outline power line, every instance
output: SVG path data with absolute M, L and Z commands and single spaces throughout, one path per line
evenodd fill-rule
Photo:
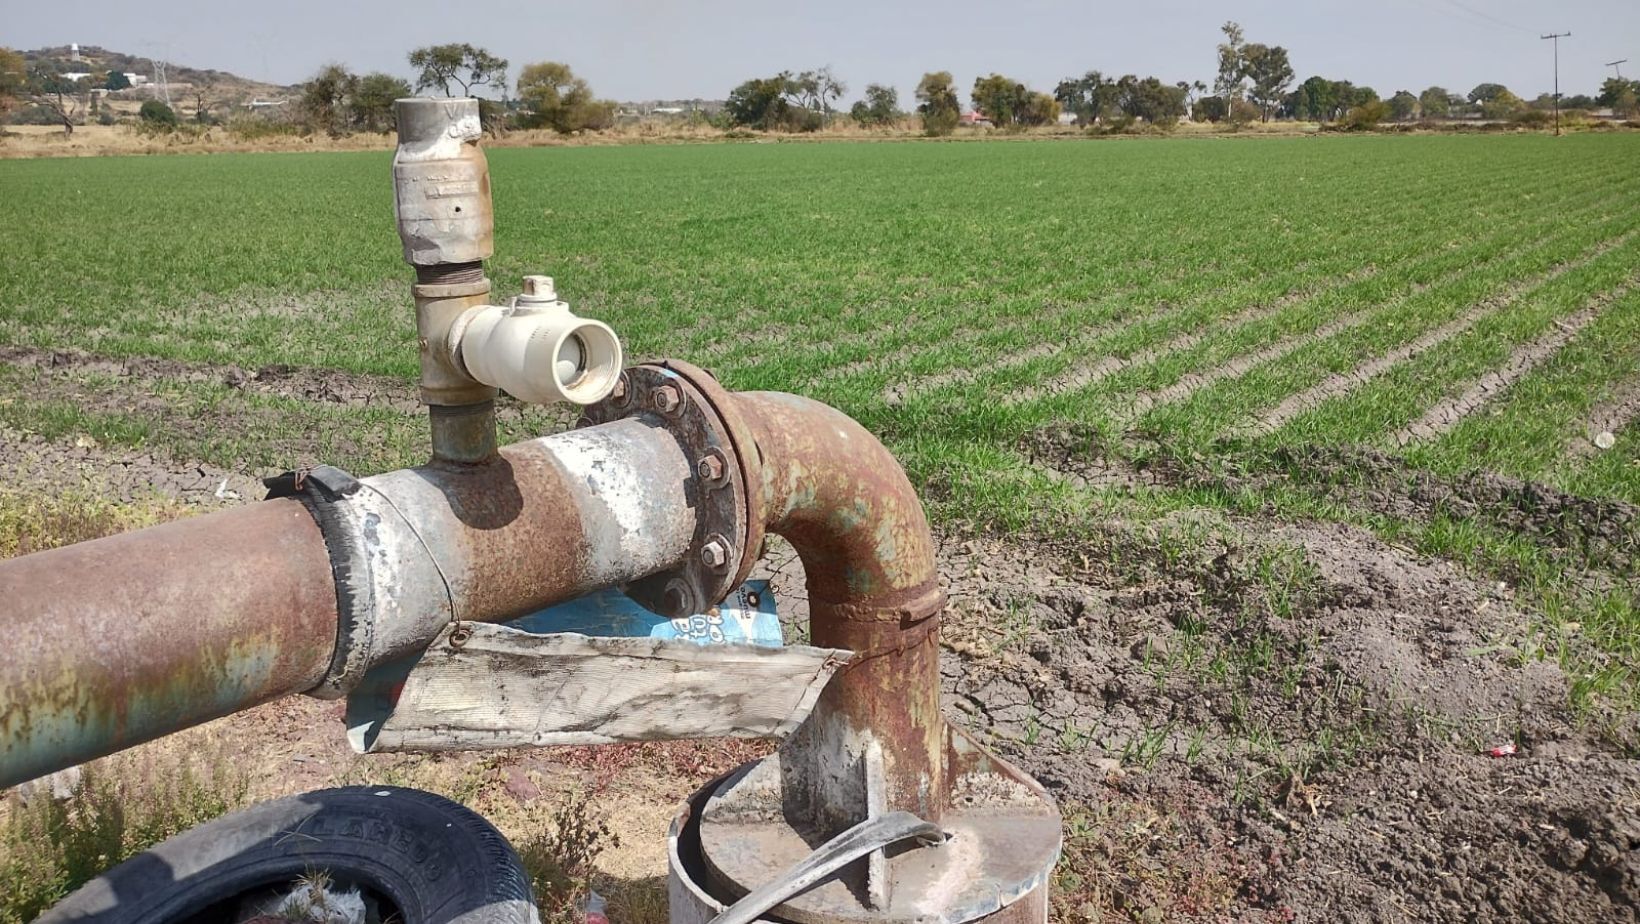
M 1501 19 L 1483 10 L 1476 9 L 1458 0 L 1441 0 L 1448 5 L 1494 25 L 1520 32 L 1530 34 L 1536 31 L 1515 23 Z

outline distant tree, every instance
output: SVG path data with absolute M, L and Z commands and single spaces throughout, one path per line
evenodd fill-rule
M 770 78 L 753 79 L 744 82 L 732 91 L 725 105 L 725 113 L 731 124 L 763 130 L 814 131 L 822 126 L 822 114 L 803 105 L 808 89 L 790 71 L 784 71 Z
M 819 112 L 823 119 L 830 121 L 831 105 L 847 91 L 847 85 L 833 75 L 828 66 L 816 70 L 804 71 L 791 78 L 789 92 L 795 103 L 807 110 Z
M 1176 124 L 1186 113 L 1186 93 L 1177 86 L 1164 83 L 1156 77 L 1139 78 L 1134 75 L 1125 75 L 1116 82 L 1116 105 L 1118 110 L 1129 118 L 1140 119 L 1155 125 L 1166 127 Z
M 1057 124 L 1061 111 L 1060 103 L 1050 94 L 1038 91 L 1030 91 L 1019 112 L 1018 119 L 1020 124 L 1030 126 L 1041 126 Z
M 1215 123 L 1223 121 L 1227 115 L 1227 111 L 1224 99 L 1218 96 L 1205 96 L 1198 100 L 1192 109 L 1192 118 L 1198 122 L 1208 122 Z
M 1244 55 L 1245 38 L 1242 26 L 1232 21 L 1228 21 L 1220 27 L 1227 40 L 1217 46 L 1218 60 L 1218 70 L 1214 85 L 1214 93 L 1224 99 L 1226 111 L 1230 111 L 1232 100 L 1241 98 L 1246 74 L 1246 63 Z
M 1427 119 L 1437 119 L 1446 118 L 1450 112 L 1450 102 L 1451 94 L 1444 88 L 1437 86 L 1431 86 L 1421 93 L 1418 101 L 1422 116 Z
M 999 74 L 994 73 L 986 77 L 977 78 L 971 91 L 971 103 L 975 109 L 996 126 L 1015 125 L 1018 121 L 1018 113 L 1024 106 L 1029 93 L 1024 85 Z
M 396 129 L 395 101 L 413 94 L 409 83 L 401 78 L 381 72 L 374 72 L 358 78 L 347 102 L 349 121 L 355 128 L 369 132 L 389 132 Z
M 1604 80 L 1596 102 L 1601 106 L 1612 108 L 1615 115 L 1624 118 L 1631 118 L 1637 113 L 1637 99 L 1640 99 L 1640 80 L 1614 77 Z
M 772 78 L 756 78 L 745 81 L 732 90 L 726 101 L 725 111 L 732 125 L 763 129 L 772 128 L 784 121 L 789 104 L 785 98 L 791 75 L 784 72 Z
M 414 88 L 419 91 L 437 88 L 446 96 L 452 96 L 451 83 L 458 85 L 462 96 L 472 96 L 472 88 L 480 86 L 505 88 L 508 61 L 467 43 L 452 43 L 415 49 L 408 54 L 409 65 L 419 71 Z
M 21 55 L 12 49 L 0 47 L 0 114 L 4 114 L 14 108 L 26 85 L 28 75 L 25 61 Z
M 317 74 L 301 85 L 297 108 L 299 118 L 306 132 L 323 132 L 333 137 L 338 137 L 350 132 L 351 124 L 348 102 L 357 88 L 358 78 L 339 64 L 330 64 L 321 68 Z
M 1407 90 L 1402 90 L 1395 93 L 1388 102 L 1388 106 L 1390 117 L 1397 121 L 1408 121 L 1416 117 L 1419 111 L 1419 99 Z
M 140 121 L 145 125 L 162 128 L 174 128 L 178 123 L 178 117 L 172 108 L 159 100 L 147 100 L 142 103 L 138 113 Z
M 530 127 L 548 127 L 561 133 L 608 128 L 613 122 L 615 104 L 611 101 L 597 99 L 586 80 L 575 76 L 569 65 L 556 62 L 542 62 L 526 66 L 517 81 L 518 96 L 528 111 L 524 124 Z
M 1286 49 L 1280 46 L 1268 46 L 1258 43 L 1244 45 L 1241 51 L 1244 73 L 1251 82 L 1249 97 L 1259 107 L 1262 120 L 1267 122 L 1275 111 L 1295 76 Z
M 1010 127 L 1039 126 L 1056 121 L 1060 110 L 1060 103 L 1051 95 L 1030 90 L 1024 84 L 998 74 L 992 74 L 987 77 L 976 79 L 971 95 L 973 106 L 995 125 Z
M 1079 78 L 1066 78 L 1057 85 L 1053 94 L 1064 110 L 1074 115 L 1079 125 L 1089 126 L 1116 111 L 1118 92 L 1116 81 L 1108 79 L 1099 71 L 1093 69 Z
M 1302 83 L 1295 91 L 1292 107 L 1294 117 L 1300 120 L 1322 122 L 1331 121 L 1336 115 L 1339 105 L 1337 83 L 1319 76 L 1313 76 Z
M 1511 97 L 1515 97 L 1504 85 L 1493 83 L 1481 83 L 1469 92 L 1467 99 L 1470 103 L 1480 105 L 1491 102 L 1496 99 L 1499 95 L 1508 93 Z
M 1380 95 L 1370 86 L 1356 86 L 1348 81 L 1340 81 L 1335 84 L 1335 93 L 1339 107 L 1338 118 L 1347 115 L 1348 110 L 1380 101 Z
M 1245 99 L 1236 98 L 1231 101 L 1227 118 L 1234 126 L 1243 127 L 1260 119 L 1261 113 L 1258 107 Z
M 897 91 L 892 87 L 879 84 L 870 84 L 866 87 L 864 99 L 856 102 L 851 110 L 851 114 L 855 121 L 862 125 L 871 126 L 881 126 L 891 124 L 900 118 Z
M 1502 89 L 1487 99 L 1479 100 L 1482 118 L 1493 120 L 1510 118 L 1520 110 L 1526 108 L 1524 103 L 1518 96 L 1506 89 Z
M 1587 110 L 1596 108 L 1597 104 L 1595 98 L 1587 94 L 1568 94 L 1561 97 L 1561 109 L 1570 109 Z
M 956 128 L 961 116 L 960 102 L 954 87 L 954 79 L 949 71 L 925 73 L 918 85 L 915 94 L 919 102 L 918 111 L 921 115 L 925 133 L 933 136 L 948 135 Z
M 103 88 L 110 91 L 117 91 L 127 89 L 132 86 L 131 82 L 124 72 L 116 67 L 109 70 L 102 84 Z
M 43 67 L 37 67 L 27 73 L 22 89 L 25 97 L 50 117 L 53 124 L 62 124 L 65 135 L 71 135 L 76 121 L 82 118 L 82 107 L 80 93 L 86 80 L 70 81 L 59 72 Z

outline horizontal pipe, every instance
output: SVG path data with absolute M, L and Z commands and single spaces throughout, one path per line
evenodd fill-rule
M 451 619 L 499 621 L 671 568 L 686 556 L 695 529 L 692 467 L 675 439 L 652 417 L 642 416 L 506 446 L 492 462 L 480 465 L 437 464 L 369 477 L 342 498 L 277 499 L 0 563 L 0 589 L 9 641 L 0 657 L 0 788 L 292 693 L 342 694 L 368 668 L 424 648 Z
M 7 639 L 0 656 L 0 786 L 7 786 L 315 685 L 330 663 L 337 633 L 337 603 L 325 544 L 314 520 L 299 501 L 284 498 L 13 559 L 0 565 L 0 597 Z

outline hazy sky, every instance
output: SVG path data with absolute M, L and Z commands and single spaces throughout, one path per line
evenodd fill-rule
M 1640 76 L 1640 0 L 1237 0 L 1214 3 L 1179 0 L 1103 3 L 1096 0 L 950 0 L 946 3 L 843 0 L 814 4 L 743 0 L 685 3 L 602 0 L 572 4 L 518 0 L 342 0 L 99 2 L 80 0 L 0 0 L 0 45 L 28 48 L 80 42 L 281 83 L 298 82 L 331 60 L 357 71 L 383 70 L 409 77 L 406 50 L 427 43 L 469 40 L 521 65 L 538 60 L 565 60 L 603 96 L 619 99 L 722 97 L 743 78 L 829 64 L 849 85 L 852 100 L 869 81 L 898 86 L 904 105 L 923 71 L 951 70 L 965 94 L 975 77 L 995 70 L 1047 91 L 1061 78 L 1091 69 L 1212 83 L 1218 27 L 1226 18 L 1242 22 L 1249 39 L 1288 47 L 1299 80 L 1316 73 L 1372 86 L 1383 94 L 1437 84 L 1463 93 L 1480 81 L 1501 81 L 1528 99 L 1551 88 L 1551 43 L 1539 39 L 1540 32 L 1573 32 L 1560 42 L 1562 92 L 1593 92 L 1611 71 L 1603 62 L 1630 57 L 1624 76 Z

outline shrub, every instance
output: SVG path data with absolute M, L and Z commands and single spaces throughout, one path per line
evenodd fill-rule
M 1339 123 L 1340 131 L 1371 131 L 1391 115 L 1388 103 L 1379 100 L 1365 103 L 1351 108 Z
M 1529 128 L 1542 128 L 1554 124 L 1554 117 L 1551 112 L 1537 109 L 1525 109 L 1513 113 L 1509 120 L 1518 126 Z
M 590 797 L 583 793 L 571 793 L 553 812 L 550 828 L 517 847 L 520 859 L 531 879 L 535 899 L 541 910 L 544 924 L 578 924 L 582 919 L 579 909 L 588 894 L 597 859 L 607 847 L 618 847 L 620 842 L 602 815 L 595 813 Z
M 171 107 L 157 100 L 149 100 L 142 103 L 139 112 L 139 118 L 145 125 L 156 126 L 173 127 L 178 124 L 178 118 Z
M 302 128 L 293 122 L 256 116 L 240 116 L 230 119 L 227 125 L 228 134 L 234 139 L 244 141 L 253 141 L 279 137 L 292 137 L 300 134 Z

